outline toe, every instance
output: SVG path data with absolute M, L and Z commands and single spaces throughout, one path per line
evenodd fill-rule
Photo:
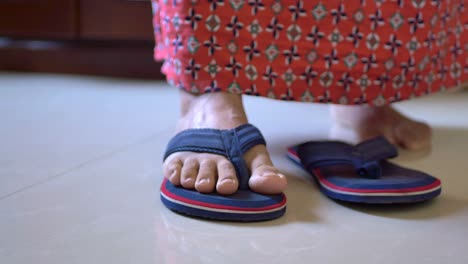
M 217 170 L 216 169 L 216 163 L 213 159 L 209 159 L 201 161 L 200 168 L 198 174 L 196 178 L 195 187 L 196 190 L 202 193 L 208 193 L 213 192 L 215 188 L 216 174 Z
M 227 159 L 222 159 L 224 160 L 219 161 L 217 165 L 218 174 L 218 178 L 217 182 L 216 187 L 217 192 L 223 195 L 230 195 L 236 192 L 238 188 L 238 181 L 236 176 L 236 172 L 233 166 Z
M 163 169 L 164 177 L 169 180 L 172 184 L 176 185 L 180 185 L 180 181 L 182 165 L 182 161 L 178 158 L 172 158 L 170 156 L 164 164 Z
M 265 194 L 277 194 L 282 192 L 286 189 L 287 185 L 287 181 L 285 176 L 278 171 L 273 165 L 266 148 L 264 145 L 257 145 L 250 150 L 246 153 L 245 158 L 251 172 L 251 177 L 249 180 L 249 186 L 253 191 Z
M 427 124 L 418 122 L 410 121 L 406 121 L 408 122 L 403 122 L 395 128 L 395 136 L 397 137 L 399 145 L 405 149 L 414 150 L 421 149 L 427 146 L 430 146 L 431 142 L 431 136 L 432 138 L 431 128 Z
M 287 180 L 285 176 L 281 173 L 274 167 L 270 165 L 262 165 L 257 167 L 252 170 L 252 175 L 249 181 L 249 185 L 251 189 L 257 192 L 265 194 L 277 194 L 282 192 L 286 189 L 287 185 Z
M 199 162 L 197 159 L 191 158 L 187 158 L 183 163 L 180 180 L 180 184 L 185 188 L 189 189 L 193 189 L 194 187 L 196 178 L 199 171 Z

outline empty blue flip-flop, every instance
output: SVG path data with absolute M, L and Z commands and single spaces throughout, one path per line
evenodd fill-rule
M 314 176 L 322 193 L 333 199 L 351 202 L 375 204 L 400 203 L 410 203 L 428 200 L 438 196 L 441 192 L 441 183 L 439 179 L 422 172 L 401 167 L 386 160 L 398 156 L 396 147 L 391 144 L 383 137 L 378 137 L 354 146 L 341 142 L 334 141 L 322 142 L 308 142 L 288 149 L 288 157 L 301 166 Z
M 204 129 L 191 129 L 183 131 L 172 138 L 168 145 L 164 158 L 165 159 L 172 153 L 185 151 L 223 155 L 229 159 L 235 167 L 239 183 L 239 190 L 233 195 L 225 196 L 214 193 L 205 194 L 173 185 L 170 181 L 165 179 L 161 186 L 161 199 L 165 206 L 174 211 L 197 217 L 217 220 L 238 221 L 258 221 L 275 219 L 283 215 L 286 210 L 286 198 L 284 194 L 272 195 L 265 195 L 253 192 L 249 189 L 248 184 L 250 173 L 243 158 L 243 154 L 253 147 L 260 144 L 267 144 L 259 130 L 250 124 L 246 124 L 230 130 Z

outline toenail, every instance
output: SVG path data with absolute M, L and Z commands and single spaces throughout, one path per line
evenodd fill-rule
M 191 178 L 187 178 L 184 180 L 186 183 L 190 183 L 194 181 L 195 180 Z
M 209 179 L 205 178 L 201 179 L 197 182 L 200 184 L 208 184 L 209 183 Z
M 175 174 L 172 174 L 169 179 L 170 181 L 175 182 L 176 181 L 176 177 Z
M 236 182 L 232 179 L 224 179 L 219 183 L 224 184 L 233 184 Z
M 264 177 L 274 177 L 285 178 L 285 175 L 280 173 L 265 173 L 261 176 Z

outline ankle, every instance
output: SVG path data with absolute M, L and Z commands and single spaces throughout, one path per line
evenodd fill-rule
M 192 104 L 195 100 L 196 101 L 197 96 L 193 94 L 189 93 L 184 90 L 180 90 L 179 92 L 180 100 L 180 112 L 182 117 L 186 116 L 189 112 L 192 107 Z
M 369 125 L 374 125 L 378 124 L 387 123 L 391 121 L 391 117 L 395 116 L 394 113 L 395 111 L 389 106 L 378 107 L 368 106 L 343 106 L 339 105 L 337 106 L 332 106 L 330 111 L 332 119 L 338 124 L 343 125 L 349 127 L 359 127 Z
M 199 95 L 194 95 L 182 90 L 180 93 L 180 104 L 182 116 L 194 109 L 198 110 L 203 109 L 209 111 L 214 111 L 218 112 L 228 110 L 230 109 L 237 110 L 237 112 L 244 114 L 244 108 L 241 95 L 234 94 L 222 92 L 211 93 Z
M 247 123 L 247 118 L 244 109 L 241 96 L 222 92 L 200 95 L 193 95 L 183 91 L 181 91 L 181 115 L 177 129 L 178 131 L 189 128 L 205 128 L 210 127 L 220 129 L 229 129 Z

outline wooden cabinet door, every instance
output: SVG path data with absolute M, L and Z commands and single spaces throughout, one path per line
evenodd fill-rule
M 86 39 L 128 40 L 144 40 L 153 41 L 151 0 L 80 0 L 80 37 Z
M 77 19 L 76 0 L 0 0 L 0 37 L 44 38 L 75 38 L 77 31 Z

